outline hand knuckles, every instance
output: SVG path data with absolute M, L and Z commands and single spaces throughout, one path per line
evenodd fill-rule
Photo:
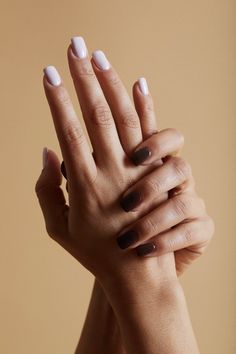
M 176 136 L 177 138 L 178 136 L 179 142 L 181 146 L 184 145 L 184 141 L 185 139 L 183 134 L 178 129 L 174 128 L 169 128 L 169 130 L 171 134 Z
M 96 104 L 91 110 L 90 114 L 91 120 L 94 124 L 102 126 L 109 126 L 113 124 L 113 119 L 111 114 L 110 109 L 103 104 Z
M 121 82 L 117 74 L 111 73 L 109 76 L 108 74 L 106 79 L 109 85 L 115 87 L 115 86 L 119 86 L 121 83 Z
M 138 128 L 139 126 L 139 120 L 136 113 L 133 110 L 129 109 L 131 110 L 127 110 L 123 113 L 122 114 L 120 118 L 121 124 L 125 126 L 125 127 L 132 128 Z
M 151 178 L 153 179 L 147 179 L 146 184 L 145 182 L 145 187 L 142 189 L 145 189 L 150 196 L 154 193 L 153 192 L 156 194 L 160 194 L 161 193 L 163 188 L 162 187 L 162 183 L 157 178 L 155 179 Z
M 192 226 L 186 226 L 185 228 L 182 237 L 183 235 L 184 246 L 188 246 L 192 244 L 194 239 L 195 234 L 193 228 L 190 227 Z
M 73 75 L 73 79 L 76 81 L 82 78 L 82 79 L 88 77 L 94 77 L 95 75 L 92 66 L 86 61 L 81 61 L 77 67 L 76 68 L 75 74 Z
M 67 92 L 62 88 L 58 90 L 57 94 L 57 98 L 60 103 L 64 106 L 69 106 L 71 105 L 71 101 L 69 96 Z

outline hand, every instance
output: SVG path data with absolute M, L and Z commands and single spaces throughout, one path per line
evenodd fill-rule
M 151 96 L 141 91 L 142 86 L 140 81 L 135 84 L 133 90 L 135 105 L 139 114 L 135 110 L 124 87 L 115 71 L 101 52 L 97 52 L 93 55 L 92 64 L 88 59 L 86 49 L 83 49 L 84 58 L 79 58 L 73 53 L 77 50 L 81 55 L 81 47 L 85 46 L 81 39 L 76 39 L 68 49 L 68 61 L 85 122 L 93 149 L 92 155 L 86 138 L 75 112 L 67 92 L 55 68 L 49 67 L 45 70 L 44 83 L 45 92 L 49 103 L 54 123 L 68 175 L 69 205 L 67 205 L 60 185 L 61 181 L 60 164 L 56 155 L 50 150 L 45 152 L 45 166 L 36 185 L 36 190 L 44 216 L 48 233 L 98 278 L 108 274 L 113 275 L 117 273 L 121 274 L 123 269 L 127 268 L 127 261 L 131 267 L 138 264 L 136 254 L 132 252 L 124 253 L 117 248 L 115 237 L 121 228 L 137 219 L 137 215 L 124 213 L 119 204 L 119 199 L 123 191 L 149 171 L 153 170 L 153 166 L 145 166 L 136 167 L 130 157 L 133 150 L 142 140 L 156 131 L 154 114 Z M 146 261 L 145 265 L 156 264 L 156 262 Z M 169 255 L 160 259 L 171 258 L 170 253 Z M 155 165 L 161 165 L 160 161 Z
M 190 165 L 186 160 L 178 156 L 167 156 L 167 152 L 172 144 L 172 150 L 174 155 L 174 140 L 176 143 L 176 138 L 171 130 L 164 130 L 146 140 L 138 147 L 133 155 L 133 160 L 137 165 L 141 164 L 147 166 L 154 163 L 164 156 L 166 156 L 162 165 L 147 175 L 127 190 L 123 197 L 122 203 L 126 211 L 144 212 L 145 216 L 123 230 L 118 238 L 118 242 L 121 248 L 130 249 L 135 248 L 139 256 L 148 256 L 157 257 L 169 252 L 174 252 L 177 273 L 180 274 L 198 257 L 204 252 L 208 245 L 214 232 L 214 223 L 211 217 L 207 214 L 204 200 L 199 197 L 195 190 L 195 184 Z M 156 197 L 162 195 L 168 191 L 170 197 L 164 202 L 153 210 L 147 215 L 145 213 L 147 207 L 155 203 Z M 179 136 L 179 146 L 176 146 L 179 152 L 184 140 L 183 136 Z

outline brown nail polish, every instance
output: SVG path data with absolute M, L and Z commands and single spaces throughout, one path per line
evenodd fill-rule
M 136 207 L 141 203 L 141 196 L 139 192 L 135 191 L 134 191 L 130 193 L 121 200 L 121 207 L 122 207 L 124 211 L 128 212 L 135 208 Z
M 121 235 L 117 238 L 117 242 L 118 244 L 121 249 L 125 249 L 132 245 L 133 244 L 138 241 L 138 234 L 137 232 L 133 230 L 130 230 Z
M 61 172 L 63 176 L 67 179 L 67 174 L 64 161 L 62 161 L 61 166 Z
M 149 148 L 148 147 L 144 147 L 134 152 L 131 158 L 132 162 L 136 165 L 140 165 L 141 164 L 145 161 L 151 156 L 151 152 Z
M 137 255 L 140 256 L 144 256 L 149 254 L 155 251 L 156 249 L 156 245 L 153 243 L 147 243 L 142 245 L 141 245 L 136 248 Z

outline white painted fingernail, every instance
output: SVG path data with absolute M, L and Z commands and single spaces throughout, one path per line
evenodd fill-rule
M 108 70 L 110 68 L 110 64 L 105 55 L 101 50 L 97 50 L 92 53 L 92 56 L 97 66 L 102 70 Z
M 61 84 L 61 80 L 60 76 L 58 72 L 54 66 L 46 66 L 48 67 L 44 68 L 44 72 L 49 83 L 54 86 L 59 86 Z
M 43 168 L 45 168 L 47 163 L 48 155 L 48 151 L 47 147 L 44 147 L 43 150 L 42 154 L 42 158 Z
M 87 48 L 84 39 L 81 37 L 73 37 L 72 39 L 71 37 L 72 48 L 74 53 L 78 58 L 82 59 L 86 57 L 87 55 Z
M 139 87 L 141 91 L 143 94 L 144 95 L 148 95 L 149 93 L 149 91 L 146 79 L 144 78 L 139 78 L 138 83 L 139 83 Z

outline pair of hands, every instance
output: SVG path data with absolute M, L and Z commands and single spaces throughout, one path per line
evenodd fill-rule
M 190 166 L 185 160 L 177 156 L 183 145 L 183 135 L 174 129 L 166 129 L 157 133 L 156 121 L 152 99 L 147 87 L 145 79 L 139 79 L 133 86 L 134 107 L 118 75 L 101 50 L 94 52 L 90 61 L 84 40 L 80 37 L 74 37 L 67 51 L 70 70 L 93 151 L 91 152 L 88 141 L 76 114 L 67 91 L 56 69 L 50 66 L 44 70 L 43 84 L 50 108 L 64 161 L 63 174 L 67 177 L 69 205 L 66 204 L 66 199 L 61 188 L 62 178 L 60 161 L 53 151 L 44 149 L 44 167 L 35 187 L 45 221 L 48 234 L 71 254 L 100 280 L 118 276 L 139 264 L 140 268 L 144 266 L 143 256 L 160 259 L 169 255 L 174 256 L 177 273 L 182 273 L 186 267 L 205 250 L 214 231 L 213 221 L 207 214 L 203 200 L 196 194 Z

